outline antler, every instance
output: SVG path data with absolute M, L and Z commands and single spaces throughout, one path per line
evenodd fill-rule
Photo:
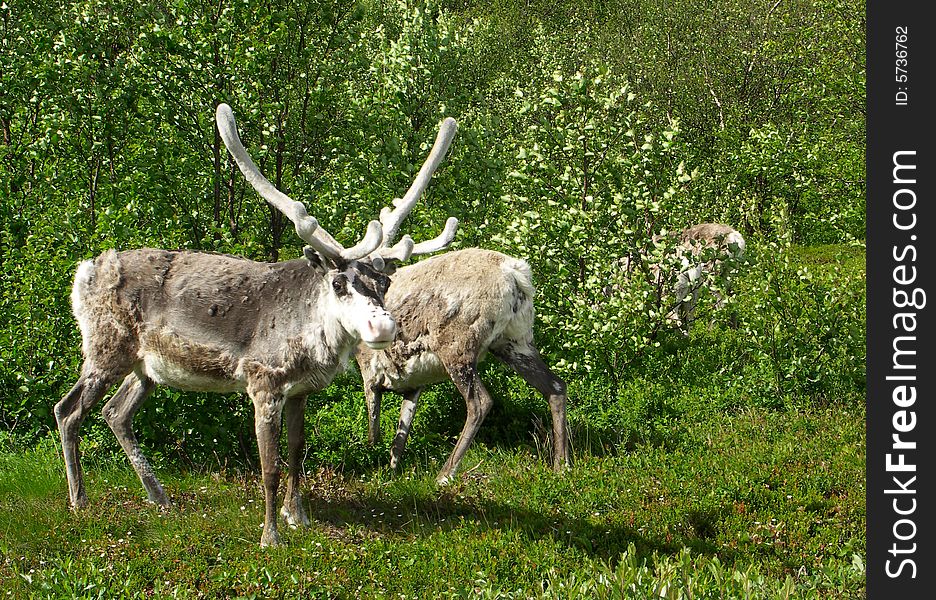
M 427 187 L 433 174 L 445 156 L 457 130 L 457 122 L 450 116 L 441 123 L 439 132 L 429 155 L 413 183 L 403 198 L 393 200 L 394 208 L 384 207 L 380 214 L 380 221 L 383 231 L 382 246 L 371 254 L 376 264 L 378 260 L 397 260 L 402 262 L 414 255 L 426 254 L 443 249 L 451 243 L 457 230 L 458 220 L 452 216 L 448 219 L 442 233 L 436 238 L 415 244 L 409 235 L 404 235 L 398 243 L 389 247 L 399 231 L 401 223 L 411 211 Z
M 298 235 L 315 250 L 328 258 L 349 260 L 358 259 L 368 255 L 378 248 L 384 235 L 381 224 L 376 221 L 371 221 L 363 238 L 358 244 L 346 249 L 331 235 L 319 225 L 316 219 L 308 214 L 305 206 L 300 202 L 293 200 L 277 189 L 260 171 L 249 155 L 239 139 L 232 110 L 228 104 L 220 103 L 216 111 L 216 121 L 222 140 L 247 180 L 261 196 L 293 222 Z

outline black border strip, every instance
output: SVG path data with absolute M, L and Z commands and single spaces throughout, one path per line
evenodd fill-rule
M 934 395 L 936 372 L 932 302 L 936 303 L 933 251 L 936 228 L 933 213 L 933 181 L 936 177 L 932 139 L 935 103 L 930 81 L 934 74 L 936 22 L 928 17 L 927 2 L 867 2 L 867 282 L 867 593 L 871 599 L 930 598 L 936 591 L 936 543 L 933 463 L 936 459 Z

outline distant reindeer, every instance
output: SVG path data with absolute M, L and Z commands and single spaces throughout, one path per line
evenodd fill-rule
M 687 333 L 687 328 L 693 317 L 701 288 L 711 283 L 712 277 L 728 275 L 722 269 L 735 266 L 744 256 L 745 240 L 738 231 L 727 225 L 716 223 L 700 223 L 673 234 L 658 234 L 653 237 L 654 244 L 665 243 L 669 239 L 674 245 L 673 251 L 664 259 L 674 262 L 677 271 L 675 282 L 671 283 L 661 280 L 666 270 L 658 263 L 650 264 L 650 275 L 653 281 L 664 294 L 672 294 L 671 308 L 666 315 Z M 625 272 L 630 273 L 634 267 L 627 256 L 620 261 Z M 720 292 L 715 291 L 717 309 L 724 305 L 725 299 Z
M 492 251 L 473 248 L 447 253 L 397 270 L 392 276 L 392 284 L 385 297 L 385 306 L 396 319 L 399 329 L 396 340 L 383 350 L 360 345 L 355 356 L 363 377 L 368 410 L 369 442 L 376 443 L 380 437 L 379 416 L 382 394 L 390 389 L 403 395 L 399 424 L 391 452 L 391 467 L 396 467 L 402 455 L 414 415 L 417 399 L 425 386 L 448 379 L 453 381 L 466 402 L 467 418 L 454 449 L 437 477 L 437 482 L 443 484 L 451 480 L 494 401 L 479 376 L 478 364 L 489 353 L 512 369 L 546 397 L 552 414 L 552 463 L 555 470 L 561 470 L 569 464 L 566 384 L 545 365 L 533 343 L 534 293 L 530 268 L 525 261 Z M 385 237 L 385 245 L 393 238 Z
M 265 498 L 265 512 L 261 546 L 280 544 L 275 507 L 280 474 L 278 445 L 284 408 L 288 438 L 288 485 L 281 513 L 289 524 L 309 524 L 298 489 L 304 446 L 303 417 L 307 394 L 324 388 L 345 365 L 351 352 L 361 342 L 373 349 L 388 347 L 397 332 L 397 323 L 383 305 L 390 279 L 382 272 L 388 261 L 405 261 L 415 250 L 428 251 L 446 246 L 455 232 L 451 221 L 441 237 L 419 246 L 408 237 L 392 248 L 381 246 L 384 226 L 372 220 L 362 241 L 346 249 L 308 215 L 305 207 L 277 190 L 260 172 L 239 141 L 231 108 L 222 103 L 215 114 L 220 135 L 244 175 L 257 192 L 292 221 L 298 234 L 307 244 L 303 258 L 279 263 L 259 263 L 237 257 L 206 253 L 145 249 L 116 252 L 111 250 L 78 266 L 71 300 L 82 335 L 83 363 L 79 380 L 54 408 L 61 436 L 71 504 L 77 508 L 88 504 L 79 457 L 78 432 L 83 419 L 114 383 L 124 382 L 103 408 L 104 417 L 122 446 L 152 502 L 165 507 L 171 504 L 132 432 L 132 417 L 158 383 L 184 390 L 224 392 L 246 391 L 253 403 Z M 413 202 L 421 195 L 455 134 L 455 122 L 445 121 L 433 149 L 407 196 Z M 385 209 L 381 220 L 396 229 L 405 214 Z

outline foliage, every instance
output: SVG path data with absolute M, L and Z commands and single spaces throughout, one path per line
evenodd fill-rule
M 572 73 L 555 70 L 543 81 L 534 80 L 529 88 L 515 90 L 521 104 L 518 113 L 528 115 L 529 128 L 517 143 L 515 169 L 508 174 L 513 182 L 503 200 L 518 208 L 504 235 L 493 239 L 513 253 L 529 257 L 535 273 L 540 273 L 538 306 L 544 333 L 551 342 L 558 369 L 576 372 L 616 370 L 652 341 L 667 313 L 662 295 L 653 293 L 657 283 L 649 271 L 641 271 L 646 277 L 629 282 L 622 278 L 622 259 L 638 260 L 645 258 L 660 264 L 673 247 L 651 242 L 653 234 L 672 225 L 686 198 L 685 189 L 694 176 L 680 160 L 679 127 L 674 121 L 659 129 L 653 126 L 629 85 L 602 65 L 588 65 Z M 662 279 L 675 281 L 673 269 L 667 269 Z M 549 61 L 540 61 L 548 70 Z
M 774 234 L 772 216 L 778 200 L 789 205 L 788 224 L 797 243 L 817 244 L 863 238 L 864 122 L 864 5 L 846 0 L 823 0 L 819 2 L 765 2 L 746 0 L 709 4 L 679 0 L 666 3 L 642 3 L 637 20 L 629 10 L 621 20 L 633 29 L 633 44 L 614 56 L 628 75 L 644 83 L 658 111 L 679 117 L 694 156 L 690 162 L 705 176 L 706 184 L 698 186 L 694 204 L 717 218 L 741 227 L 747 233 L 758 231 Z
M 463 222 L 456 246 L 483 245 L 525 257 L 532 263 L 539 288 L 537 335 L 544 353 L 568 379 L 622 373 L 666 348 L 669 306 L 651 265 L 666 265 L 669 249 L 651 236 L 704 220 L 731 222 L 763 247 L 802 241 L 856 242 L 863 231 L 863 203 L 844 180 L 861 180 L 863 116 L 855 114 L 863 84 L 860 58 L 834 28 L 860 35 L 861 14 L 836 1 L 749 11 L 746 1 L 727 3 L 728 12 L 690 4 L 662 12 L 655 2 L 521 7 L 509 0 L 484 8 L 466 3 L 337 0 L 305 3 L 183 2 L 156 7 L 90 0 L 64 5 L 48 0 L 2 8 L 4 70 L 0 106 L 2 180 L 0 418 L 6 427 L 34 436 L 53 427 L 50 406 L 66 391 L 77 368 L 78 339 L 66 299 L 74 263 L 110 247 L 158 246 L 209 249 L 272 259 L 297 255 L 299 244 L 278 214 L 258 201 L 226 157 L 211 123 L 213 106 L 222 99 L 234 105 L 245 141 L 276 186 L 314 205 L 314 214 L 341 239 L 356 237 L 367 220 L 408 186 L 443 115 L 456 115 L 461 123 L 455 150 L 407 226 L 416 238 L 436 235 L 428 226 L 454 214 Z M 768 295 L 799 308 L 798 295 L 825 291 L 792 275 L 796 267 L 766 252 L 744 283 L 753 302 L 725 312 L 727 316 L 751 316 L 748 331 L 773 392 L 834 396 L 848 380 L 860 384 L 861 299 L 852 291 L 833 294 L 843 303 L 817 306 L 817 315 L 838 314 L 826 332 L 789 344 L 773 331 L 806 333 L 796 317 L 771 309 Z M 160 390 L 141 416 L 144 443 L 194 435 L 169 455 L 192 461 L 247 452 L 246 399 L 221 400 Z M 817 367 L 808 386 L 782 384 L 802 371 L 798 365 Z M 106 446 L 107 432 L 99 418 L 88 426 Z M 636 277 L 621 273 L 621 257 L 640 267 Z M 712 294 L 703 294 L 703 315 Z M 195 449 L 211 439 L 207 453 Z
M 834 261 L 810 265 L 806 259 L 811 254 L 803 252 L 801 257 L 795 256 L 795 250 L 781 242 L 765 243 L 758 253 L 756 267 L 765 275 L 759 278 L 746 277 L 740 284 L 746 286 L 751 297 L 749 302 L 738 303 L 740 328 L 749 341 L 747 359 L 765 365 L 773 380 L 762 382 L 774 397 L 810 403 L 823 400 L 839 400 L 861 392 L 865 386 L 865 277 L 863 253 L 849 253 L 838 247 Z

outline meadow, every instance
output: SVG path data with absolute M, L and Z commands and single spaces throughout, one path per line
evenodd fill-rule
M 544 456 L 530 440 L 476 444 L 467 455 L 462 475 L 453 484 L 439 489 L 432 480 L 448 448 L 410 458 L 396 474 L 383 465 L 354 469 L 335 464 L 309 464 L 303 494 L 313 524 L 310 529 L 286 530 L 284 548 L 261 549 L 258 544 L 264 494 L 256 472 L 172 470 L 163 477 L 176 506 L 164 513 L 147 503 L 134 473 L 121 461 L 90 462 L 87 481 L 92 507 L 77 513 L 70 512 L 57 440 L 49 438 L 27 452 L 2 451 L 0 483 L 1 579 L 6 597 L 138 597 L 277 598 L 314 597 L 433 598 L 438 597 L 563 598 L 856 598 L 864 588 L 864 413 L 861 406 L 782 410 L 748 409 L 725 415 L 704 407 L 721 400 L 702 389 L 685 392 L 679 407 L 692 412 L 672 415 L 663 440 L 635 444 L 631 451 L 576 451 L 574 468 L 560 477 L 547 468 Z

